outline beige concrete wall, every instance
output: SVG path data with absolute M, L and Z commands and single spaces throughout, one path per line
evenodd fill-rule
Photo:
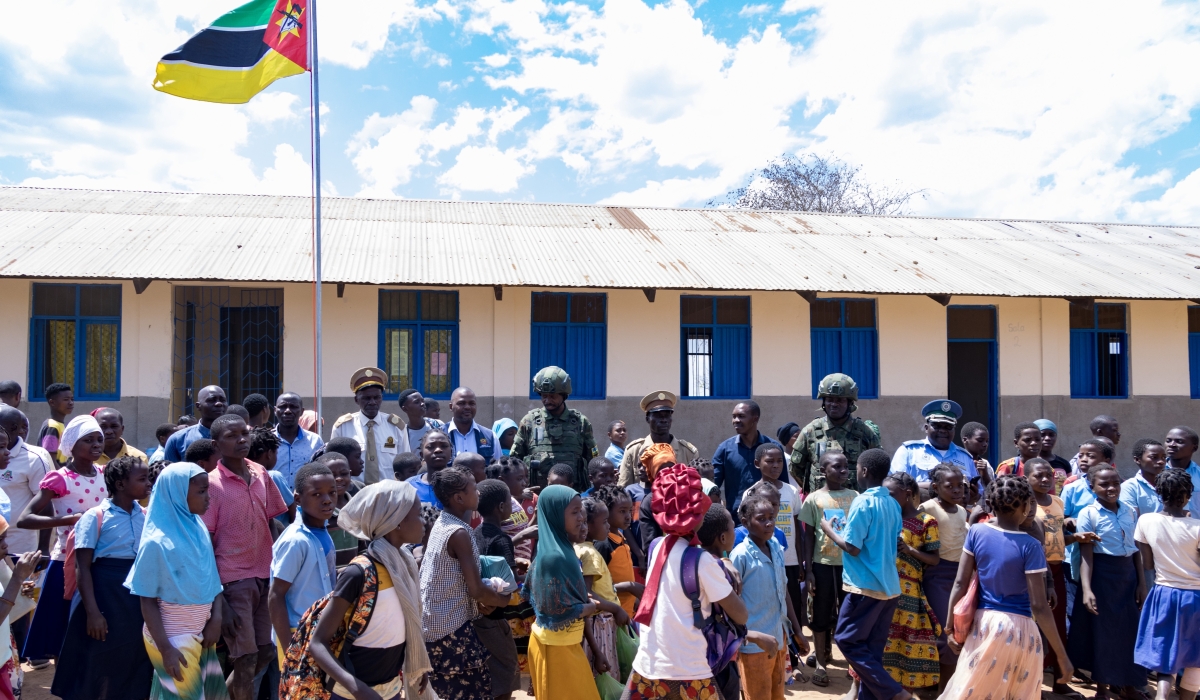
M 680 390 L 680 368 L 679 364 L 680 342 L 679 326 L 680 310 L 680 292 L 659 290 L 652 304 L 641 290 L 613 290 L 608 293 L 608 351 L 607 396 L 641 397 L 655 390 L 666 390 L 678 394 Z M 752 304 L 752 314 L 756 312 Z
M 1130 395 L 1190 396 L 1189 373 L 1189 358 L 1187 334 L 1187 302 L 1165 301 L 1129 301 L 1130 365 Z
M 10 279 L 0 279 L 0 326 L 5 330 L 0 336 L 0 366 L 5 378 L 15 378 L 24 388 L 27 397 L 29 341 L 29 333 L 31 306 L 31 284 L 30 280 Z
M 926 296 L 902 296 L 893 295 L 877 297 L 877 322 L 879 341 L 880 396 L 943 396 L 948 392 L 947 359 L 947 340 L 945 308 Z
M 1063 299 L 1044 298 L 1040 300 L 1041 314 L 1041 338 L 1042 370 L 1041 395 L 1048 396 L 1070 396 L 1070 353 L 1069 302 Z
M 753 392 L 754 396 L 812 396 L 809 304 L 797 294 L 790 292 L 765 292 L 752 294 L 752 333 L 751 337 Z

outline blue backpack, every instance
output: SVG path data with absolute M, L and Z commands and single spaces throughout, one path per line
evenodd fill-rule
M 717 602 L 711 602 L 711 614 L 706 618 L 703 614 L 698 576 L 699 561 L 705 550 L 695 546 L 687 546 L 682 554 L 680 577 L 684 591 L 691 602 L 694 626 L 701 631 L 707 642 L 707 662 L 714 675 L 720 673 L 735 659 L 746 637 L 746 627 L 731 620 Z M 662 538 L 655 538 L 650 547 L 646 561 L 652 560 L 654 550 Z M 718 561 L 728 580 L 732 581 L 723 564 Z

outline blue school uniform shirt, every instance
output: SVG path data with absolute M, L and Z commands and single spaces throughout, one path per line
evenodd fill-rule
M 407 479 L 407 483 L 411 484 L 416 490 L 420 502 L 424 503 L 428 503 L 441 512 L 445 508 L 435 494 L 432 485 L 423 480 L 423 475 L 419 474 Z
M 294 495 L 293 486 L 289 484 L 286 477 L 277 470 L 267 470 L 269 475 L 279 491 L 285 505 L 290 509 L 294 501 Z M 289 524 L 288 517 L 288 512 L 285 512 L 274 518 L 286 527 Z
M 773 535 L 775 539 L 780 545 L 785 552 L 788 548 L 786 534 L 780 528 L 776 527 Z M 744 526 L 738 526 L 735 530 L 735 547 L 748 538 L 748 529 Z
M 291 586 L 285 596 L 289 625 L 296 628 L 303 614 L 315 602 L 332 592 L 335 579 L 336 554 L 332 540 L 325 528 L 313 529 L 304 524 L 302 517 L 298 517 L 295 522 L 288 526 L 274 544 L 271 567 L 271 577 L 290 582 Z
M 1118 500 L 1118 510 L 1115 512 L 1103 506 L 1098 500 L 1084 508 L 1077 519 L 1077 531 L 1096 533 L 1100 539 L 1094 545 L 1093 552 L 1119 557 L 1129 557 L 1138 551 L 1134 537 L 1137 519 L 1133 510 Z
M 1004 530 L 994 523 L 990 522 L 973 526 L 969 530 L 962 550 L 974 557 L 979 578 L 980 598 L 980 609 L 988 609 L 1030 617 L 1032 613 L 1026 575 L 1047 571 L 1047 562 L 1042 544 L 1027 533 Z
M 1193 489 L 1192 496 L 1186 508 L 1190 511 L 1190 517 L 1200 520 L 1200 465 L 1193 461 L 1189 465 L 1185 471 L 1191 478 Z
M 619 466 L 621 464 L 625 449 L 614 444 L 610 444 L 605 453 L 604 457 L 615 465 Z
M 768 540 L 771 553 L 770 557 L 748 537 L 732 549 L 730 560 L 738 571 L 742 584 L 742 599 L 747 603 L 748 617 L 746 624 L 747 629 L 775 636 L 780 648 L 784 648 L 784 622 L 787 618 L 786 596 L 786 575 L 783 560 L 783 550 L 774 538 Z M 744 653 L 759 653 L 765 650 L 754 644 L 746 641 L 741 648 Z
M 93 549 L 93 561 L 103 558 L 126 559 L 135 559 L 145 522 L 145 510 L 135 501 L 131 511 L 127 512 L 113 503 L 112 499 L 105 499 L 102 504 L 86 511 L 75 524 L 75 549 Z M 103 509 L 103 516 L 98 530 L 96 509 Z
M 1122 483 L 1120 501 L 1130 507 L 1134 512 L 1135 518 L 1140 518 L 1143 514 L 1160 512 L 1163 508 L 1162 501 L 1154 486 L 1149 483 L 1139 471 L 1135 476 Z
M 899 504 L 883 486 L 877 486 L 866 490 L 854 499 L 847 517 L 844 538 L 846 543 L 861 549 L 857 557 L 843 551 L 843 586 L 849 592 L 890 599 L 899 596 L 901 591 L 898 572 L 895 562 L 897 554 L 897 541 L 903 526 L 902 512 Z
M 1091 503 L 1095 502 L 1096 498 L 1085 475 L 1077 480 L 1064 486 L 1061 496 L 1064 503 L 1064 518 L 1073 518 L 1077 519 L 1084 508 Z M 1081 556 L 1078 544 L 1074 543 L 1067 546 L 1066 551 L 1070 564 L 1072 580 L 1079 581 L 1080 576 Z

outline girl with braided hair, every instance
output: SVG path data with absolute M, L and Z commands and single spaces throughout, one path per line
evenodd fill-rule
M 1186 507 L 1194 492 L 1190 477 L 1184 470 L 1167 469 L 1158 476 L 1155 487 L 1164 504 L 1161 512 L 1144 514 L 1138 521 L 1134 536 L 1146 567 L 1156 569 L 1156 582 L 1142 607 L 1133 658 L 1139 665 L 1158 672 L 1158 700 L 1166 700 L 1170 692 L 1171 680 L 1182 670 L 1180 700 L 1195 700 L 1200 689 L 1200 643 L 1195 632 L 1200 627 L 1200 520 L 1188 516 Z
M 955 637 L 955 620 L 949 614 L 945 624 L 948 642 L 959 655 L 956 669 L 941 697 L 951 699 L 966 698 L 972 689 L 986 688 L 992 696 L 1024 700 L 1040 699 L 1043 662 L 1043 637 L 1060 659 L 1059 682 L 1066 682 L 1074 671 L 1056 627 L 1047 597 L 1044 575 L 1047 565 L 1041 541 L 1020 529 L 1034 502 L 1034 494 L 1025 478 L 1003 474 L 988 485 L 986 497 L 993 518 L 969 529 L 963 548 L 959 570 L 950 599 L 950 611 L 964 597 L 973 576 L 978 574 L 979 602 L 966 642 L 961 645 Z

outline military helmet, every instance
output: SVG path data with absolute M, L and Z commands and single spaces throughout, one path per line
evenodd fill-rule
M 843 397 L 855 402 L 858 397 L 858 385 L 850 376 L 840 373 L 833 373 L 826 376 L 820 383 L 818 389 L 818 398 L 833 397 Z
M 572 388 L 570 376 L 564 369 L 556 366 L 548 366 L 537 372 L 532 380 L 534 392 L 540 394 L 546 393 L 570 395 Z

